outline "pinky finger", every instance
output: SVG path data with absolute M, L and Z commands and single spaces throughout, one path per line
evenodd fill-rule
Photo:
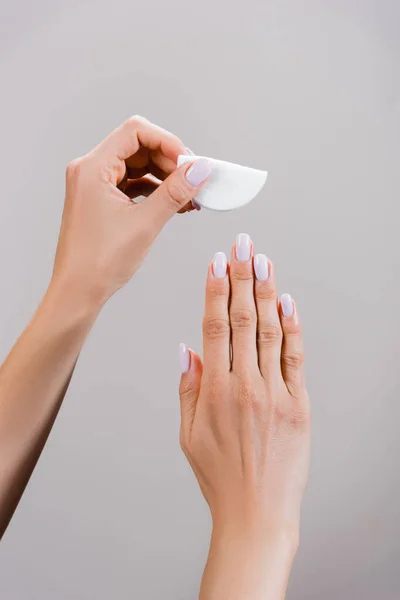
M 283 335 L 283 339 L 281 359 L 281 364 L 282 374 L 288 390 L 291 395 L 296 398 L 300 398 L 305 393 L 304 364 L 304 352 L 301 325 L 296 306 L 292 298 L 289 294 L 283 294 L 280 300 L 280 316 Z

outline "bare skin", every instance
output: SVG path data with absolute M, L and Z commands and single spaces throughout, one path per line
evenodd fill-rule
M 175 136 L 140 117 L 133 117 L 113 132 L 89 154 L 72 162 L 67 168 L 65 205 L 52 279 L 42 301 L 33 318 L 0 368 L 0 538 L 5 531 L 40 455 L 64 397 L 82 346 L 104 303 L 134 275 L 153 241 L 166 223 L 174 214 L 192 209 L 191 201 L 210 171 L 209 165 L 186 165 L 176 170 L 177 155 L 188 153 L 183 143 Z M 148 196 L 142 203 L 134 204 L 131 199 L 141 195 Z M 147 173 L 153 174 L 159 182 L 144 177 Z
M 253 259 L 253 247 L 248 236 L 241 234 L 233 248 L 231 261 L 224 276 L 224 260 L 221 252 L 209 267 L 206 289 L 206 306 L 203 324 L 204 362 L 192 351 L 181 345 L 181 365 L 183 372 L 180 387 L 182 421 L 181 426 L 181 445 L 193 469 L 212 514 L 213 528 L 210 550 L 201 586 L 200 600 L 284 600 L 293 560 L 297 551 L 299 535 L 300 507 L 308 476 L 310 435 L 310 408 L 303 372 L 303 346 L 299 316 L 293 300 L 287 294 L 278 302 L 273 264 L 262 254 Z M 237 257 L 237 244 L 241 245 L 241 261 Z
M 300 507 L 308 475 L 310 427 L 310 408 L 303 375 L 303 350 L 299 318 L 295 304 L 286 294 L 278 303 L 273 265 L 264 256 L 253 257 L 253 246 L 243 233 L 234 246 L 230 266 L 220 254 L 208 271 L 204 325 L 204 365 L 197 354 L 183 346 L 181 353 L 183 372 L 180 389 L 182 415 L 181 442 L 212 513 L 213 533 L 200 593 L 200 600 L 284 600 L 292 563 L 298 547 Z M 210 166 L 199 162 L 176 169 L 177 156 L 188 151 L 178 138 L 137 116 L 123 124 L 94 150 L 68 167 L 65 206 L 52 279 L 37 312 L 0 369 L 0 536 L 4 532 L 36 464 L 61 405 L 82 346 L 104 303 L 133 276 L 158 233 L 174 214 L 192 209 L 191 201 L 210 172 Z M 140 194 L 149 197 L 138 205 L 130 201 Z M 157 183 L 142 176 L 150 172 L 164 183 Z

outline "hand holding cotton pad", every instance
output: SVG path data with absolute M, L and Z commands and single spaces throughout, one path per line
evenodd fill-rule
M 212 171 L 207 181 L 196 197 L 196 202 L 201 206 L 212 210 L 225 211 L 236 209 L 249 203 L 260 191 L 266 182 L 267 172 L 246 167 L 235 164 L 206 157 L 182 155 L 179 155 L 177 165 L 179 168 L 183 163 L 192 162 L 200 158 L 206 158 L 212 165 Z

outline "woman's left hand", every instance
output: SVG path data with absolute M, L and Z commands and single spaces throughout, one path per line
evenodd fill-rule
M 181 352 L 182 378 L 180 388 L 182 416 L 181 445 L 194 471 L 212 514 L 213 532 L 209 557 L 202 584 L 200 598 L 204 600 L 225 599 L 279 600 L 284 598 L 292 561 L 297 549 L 300 518 L 300 507 L 308 476 L 310 435 L 310 408 L 303 370 L 303 346 L 300 321 L 296 305 L 289 295 L 284 294 L 279 303 L 273 265 L 264 254 L 253 255 L 253 245 L 248 234 L 240 234 L 233 248 L 230 265 L 224 253 L 218 252 L 209 268 L 206 287 L 206 308 L 203 322 L 204 364 L 195 352 L 182 345 Z

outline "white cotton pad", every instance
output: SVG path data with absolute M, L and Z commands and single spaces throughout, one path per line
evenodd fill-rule
M 233 210 L 249 203 L 260 191 L 266 182 L 267 172 L 246 167 L 235 164 L 206 157 L 183 155 L 179 155 L 177 165 L 179 167 L 183 164 L 201 158 L 207 158 L 212 164 L 213 169 L 206 183 L 201 189 L 196 197 L 196 202 L 203 207 L 214 210 L 223 211 Z

